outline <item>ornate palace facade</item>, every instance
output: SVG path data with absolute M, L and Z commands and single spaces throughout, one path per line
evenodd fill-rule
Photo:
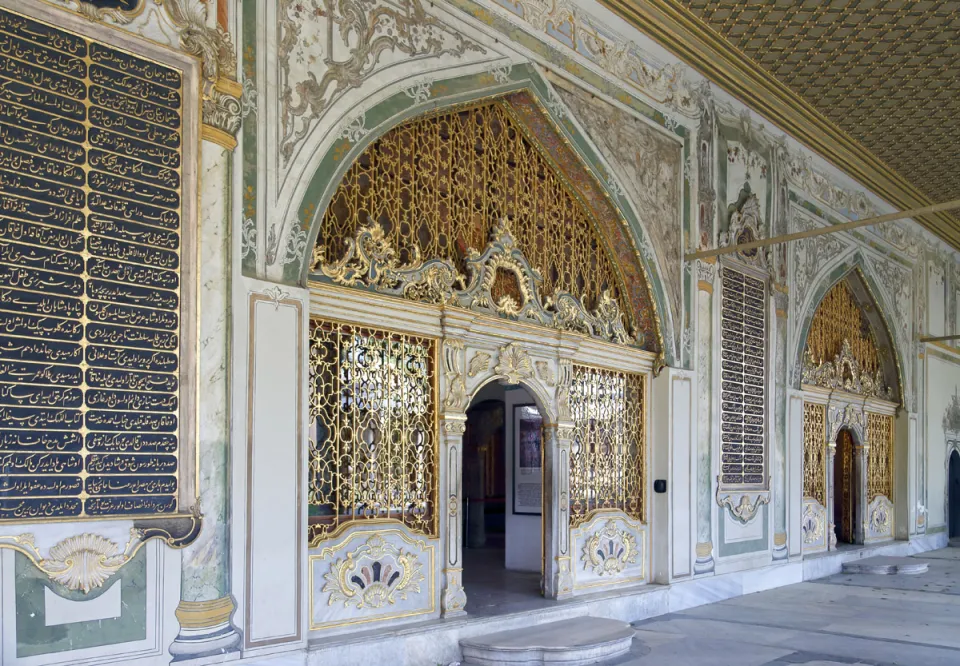
M 461 658 L 457 638 L 524 624 L 471 606 L 471 590 L 497 601 L 484 571 L 521 576 L 540 614 L 562 609 L 632 621 L 700 603 L 834 573 L 851 552 L 910 553 L 945 546 L 952 517 L 946 492 L 949 456 L 960 449 L 960 347 L 920 338 L 960 334 L 960 267 L 954 219 L 945 213 L 820 235 L 815 231 L 946 198 L 950 183 L 917 164 L 875 158 L 825 117 L 767 103 L 763 86 L 738 88 L 733 65 L 707 67 L 687 4 L 709 21 L 713 3 L 515 0 L 0 0 L 0 659 L 2 665 L 209 662 L 287 655 L 299 664 L 448 663 Z M 805 237 L 762 247 L 740 246 L 797 231 Z M 721 257 L 688 255 L 739 246 Z

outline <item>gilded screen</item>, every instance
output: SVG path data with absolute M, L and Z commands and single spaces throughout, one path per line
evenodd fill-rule
M 766 343 L 765 286 L 763 282 L 725 266 L 722 271 L 721 336 L 721 485 L 763 485 L 765 480 L 765 349 Z
M 881 494 L 892 502 L 893 498 L 894 444 L 894 416 L 867 412 L 867 438 L 869 446 L 867 480 L 867 499 L 868 503 Z
M 312 422 L 309 470 L 309 540 L 313 547 L 346 522 L 367 519 L 395 519 L 422 534 L 435 537 L 437 530 L 435 506 L 437 477 L 437 345 L 434 339 L 313 319 L 310 342 L 310 414 Z
M 183 72 L 7 10 L 0 12 L 0 377 L 0 519 L 175 513 L 178 509 L 181 291 L 181 155 Z
M 570 391 L 571 416 L 574 423 L 570 470 L 570 525 L 575 527 L 588 520 L 592 512 L 599 509 L 618 509 L 640 521 L 644 521 L 645 437 L 644 422 L 645 408 L 643 375 L 575 365 Z
M 829 290 L 818 307 L 812 320 L 806 344 L 816 363 L 831 361 L 841 353 L 845 341 L 849 343 L 852 355 L 859 363 L 861 373 L 872 376 L 876 375 L 881 369 L 880 355 L 869 324 L 846 281 L 842 280 Z
M 465 273 L 464 259 L 470 249 L 483 251 L 495 224 L 505 218 L 516 243 L 543 279 L 540 296 L 548 299 L 563 291 L 575 296 L 591 311 L 597 307 L 607 289 L 635 328 L 635 309 L 625 300 L 620 277 L 587 209 L 573 193 L 560 173 L 528 138 L 503 101 L 495 101 L 468 109 L 420 118 L 389 131 L 369 147 L 349 169 L 324 214 L 314 257 L 314 268 L 340 260 L 347 240 L 354 239 L 360 226 L 378 223 L 385 229 L 387 245 L 398 250 L 400 264 L 409 264 L 415 260 L 444 259 Z M 494 286 L 496 295 L 515 295 L 517 286 L 506 273 Z
M 826 406 L 822 404 L 804 402 L 803 422 L 804 457 L 803 468 L 803 497 L 817 500 L 823 506 L 826 502 L 826 432 L 825 428 Z

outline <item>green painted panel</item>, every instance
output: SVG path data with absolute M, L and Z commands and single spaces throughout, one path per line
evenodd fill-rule
M 722 511 L 727 511 L 723 508 L 718 522 L 720 544 L 718 549 L 720 557 L 727 557 L 765 551 L 769 548 L 769 535 L 768 504 L 761 507 L 761 514 L 754 519 L 762 521 L 763 531 L 762 535 L 759 539 L 728 544 L 725 541 L 725 521 L 722 515 Z
M 61 585 L 54 583 L 23 554 L 15 553 L 15 593 L 17 656 L 21 658 L 141 640 L 146 640 L 147 585 L 145 548 L 141 548 L 135 557 L 107 582 L 105 587 L 87 593 L 73 592 Z M 114 585 L 120 585 L 122 615 L 118 618 L 46 626 L 44 589 L 48 588 L 59 596 L 74 601 L 93 600 Z

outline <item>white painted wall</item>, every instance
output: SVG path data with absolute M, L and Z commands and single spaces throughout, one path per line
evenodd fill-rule
M 960 357 L 953 363 L 928 352 L 926 356 L 926 395 L 927 407 L 925 426 L 927 454 L 927 483 L 928 495 L 926 502 L 928 531 L 945 525 L 946 451 L 946 443 L 943 422 L 945 412 L 956 392 L 960 391 Z
M 535 404 L 533 397 L 520 386 L 506 391 L 504 399 L 505 405 L 505 414 L 506 498 L 506 528 L 505 568 L 526 571 L 540 571 L 542 555 L 541 526 L 541 516 L 525 515 L 514 515 L 513 509 L 514 443 L 514 422 L 513 409 L 515 405 Z

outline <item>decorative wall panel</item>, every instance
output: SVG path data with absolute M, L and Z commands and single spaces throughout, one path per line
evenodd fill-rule
M 826 405 L 815 403 L 804 402 L 803 433 L 804 450 L 803 455 L 803 494 L 804 498 L 814 499 L 822 505 L 826 504 Z
M 765 483 L 766 461 L 766 394 L 765 390 L 766 346 L 765 282 L 725 266 L 722 270 L 721 335 L 721 465 L 720 483 L 724 486 L 761 486 Z
M 575 527 L 587 520 L 598 509 L 618 509 L 635 520 L 644 522 L 645 468 L 645 403 L 644 376 L 574 364 L 569 400 L 571 417 L 575 425 L 571 449 L 570 482 L 570 526 Z
M 310 359 L 310 414 L 313 421 L 309 467 L 310 544 L 315 546 L 335 532 L 338 526 L 350 521 L 368 519 L 397 519 L 418 534 L 437 536 L 436 508 L 438 427 L 437 422 L 437 342 L 433 339 L 319 320 L 311 322 Z
M 646 580 L 647 570 L 647 531 L 642 524 L 617 510 L 603 510 L 594 513 L 591 518 L 572 531 L 574 546 L 574 588 L 579 590 L 642 582 Z
M 867 478 L 867 501 L 871 502 L 878 496 L 883 496 L 892 501 L 893 497 L 894 445 L 894 416 L 867 412 L 867 439 L 869 447 Z
M 181 331 L 188 296 L 182 282 L 182 219 L 190 189 L 182 182 L 187 110 L 184 71 L 0 8 L 0 330 L 0 519 L 32 519 L 177 513 L 180 509 L 181 427 L 187 414 L 181 415 L 181 362 L 190 336 Z

